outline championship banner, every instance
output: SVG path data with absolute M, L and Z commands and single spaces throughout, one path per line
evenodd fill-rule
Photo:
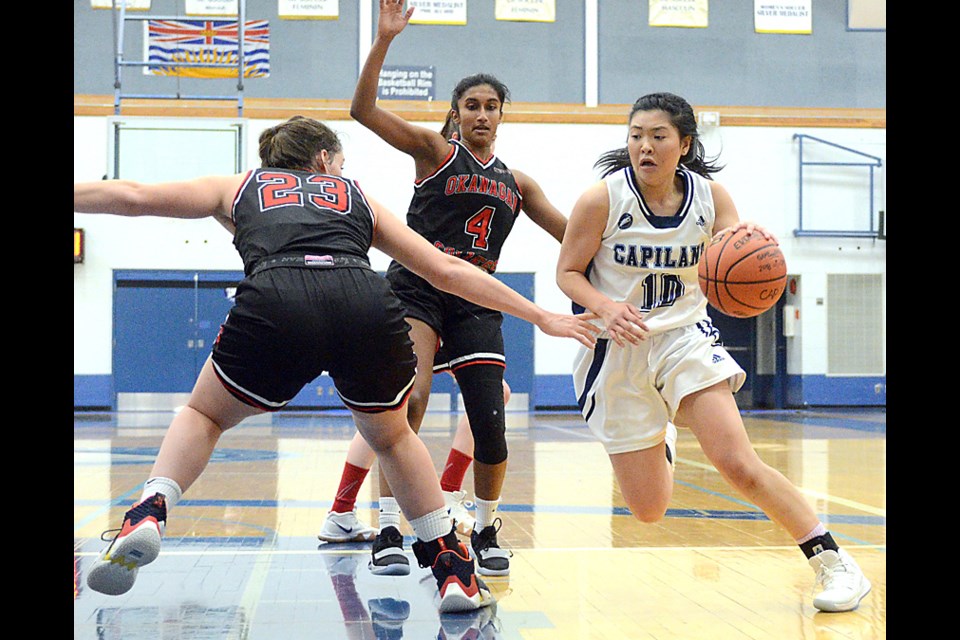
M 407 0 L 408 7 L 416 7 L 409 23 L 416 24 L 463 25 L 467 24 L 466 10 L 467 6 L 467 0 Z
M 288 20 L 339 20 L 339 0 L 278 0 L 278 18 Z
M 555 22 L 556 16 L 555 0 L 496 0 L 495 7 L 495 20 L 512 21 Z
M 812 0 L 794 0 L 788 1 L 754 0 L 755 32 L 760 33 L 797 34 L 812 34 Z
M 151 0 L 126 0 L 125 10 L 150 10 Z M 114 2 L 113 0 L 91 0 L 91 9 L 109 9 L 113 8 Z M 124 0 L 116 0 L 116 8 L 119 10 L 122 6 Z
M 209 15 L 224 16 L 238 16 L 238 0 L 185 0 L 185 11 L 186 15 L 197 16 Z
M 238 77 L 239 52 L 239 20 L 146 20 L 144 44 L 147 50 L 144 60 L 151 65 L 143 70 L 145 74 L 199 78 L 234 78 Z M 243 77 L 269 77 L 269 25 L 267 20 L 251 20 L 244 23 L 244 66 Z M 213 63 L 225 65 L 221 67 L 178 67 L 177 63 Z
M 649 27 L 671 27 L 704 28 L 708 26 L 708 0 L 649 0 Z

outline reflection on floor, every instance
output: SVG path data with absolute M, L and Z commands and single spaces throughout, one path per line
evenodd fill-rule
M 353 428 L 349 417 L 338 413 L 284 413 L 251 420 L 225 434 L 207 470 L 170 514 L 161 557 L 141 571 L 134 589 L 121 596 L 106 596 L 87 589 L 84 572 L 102 547 L 100 532 L 118 526 L 124 512 L 137 499 L 172 414 L 165 412 L 75 413 L 75 562 L 74 639 L 248 640 L 469 639 L 559 640 L 688 639 L 869 639 L 886 638 L 886 414 L 876 410 L 749 412 L 743 416 L 759 455 L 797 484 L 838 541 L 852 553 L 874 585 L 856 612 L 820 614 L 812 606 L 813 572 L 786 533 L 723 482 L 688 431 L 680 430 L 674 496 L 666 518 L 657 524 L 639 523 L 625 510 L 607 458 L 576 414 L 508 413 L 510 465 L 502 499 L 500 545 L 514 551 L 510 576 L 486 579 L 498 604 L 473 614 L 438 614 L 435 583 L 428 569 L 419 569 L 409 549 L 413 530 L 402 525 L 413 570 L 404 577 L 372 576 L 367 567 L 371 544 L 328 544 L 315 538 L 334 495 Z M 420 433 L 438 465 L 446 459 L 457 416 L 430 413 Z M 376 468 L 362 488 L 357 510 L 362 519 L 377 525 Z M 463 485 L 472 496 L 472 471 Z

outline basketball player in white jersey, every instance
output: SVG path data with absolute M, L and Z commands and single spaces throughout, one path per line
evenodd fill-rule
M 557 265 L 557 284 L 571 300 L 600 316 L 603 330 L 594 349 L 580 348 L 572 373 L 579 404 L 588 425 L 607 451 L 625 501 L 637 520 L 655 522 L 663 518 L 672 494 L 675 433 L 670 421 L 693 432 L 707 456 L 725 480 L 795 538 L 823 586 L 814 597 L 814 606 L 821 611 L 854 610 L 872 587 L 854 560 L 836 543 L 802 495 L 785 476 L 762 461 L 750 443 L 733 395 L 745 381 L 745 372 L 723 347 L 707 313 L 707 301 L 698 284 L 698 263 L 712 237 L 726 229 L 742 228 L 775 240 L 771 234 L 754 223 L 742 222 L 728 191 L 709 177 L 721 168 L 705 156 L 692 107 L 683 98 L 666 92 L 642 96 L 631 108 L 626 147 L 602 154 L 596 164 L 604 178 L 583 192 L 571 213 Z

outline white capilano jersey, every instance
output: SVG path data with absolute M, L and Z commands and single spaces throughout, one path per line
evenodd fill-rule
M 649 209 L 635 181 L 632 167 L 626 167 L 604 178 L 610 202 L 608 221 L 598 249 L 587 272 L 588 279 L 595 288 L 615 301 L 633 303 L 643 314 L 645 323 L 652 334 L 708 319 L 707 301 L 699 286 L 698 265 L 712 236 L 715 219 L 715 210 L 709 179 L 680 167 L 677 172 L 684 184 L 683 202 L 673 216 L 656 216 Z

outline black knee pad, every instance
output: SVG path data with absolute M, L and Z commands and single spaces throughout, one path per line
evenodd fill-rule
M 492 465 L 504 462 L 508 456 L 505 432 L 505 409 L 503 399 L 503 368 L 495 365 L 476 364 L 463 367 L 455 372 L 456 377 L 474 439 L 474 459 L 482 463 Z

